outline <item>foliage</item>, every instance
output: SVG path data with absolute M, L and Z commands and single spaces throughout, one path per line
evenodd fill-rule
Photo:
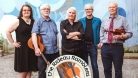
M 3 44 L 4 39 L 1 33 L 0 34 L 0 46 L 4 45 Z
M 5 53 L 6 52 L 8 52 L 8 43 L 7 40 L 4 46 Z
M 130 50 L 129 46 L 128 48 L 125 49 L 125 53 L 138 53 L 138 50 L 132 50 L 134 51 Z

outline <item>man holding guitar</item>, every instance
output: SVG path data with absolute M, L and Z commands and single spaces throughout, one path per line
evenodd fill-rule
M 38 56 L 38 64 L 39 74 L 39 78 L 46 78 L 46 72 L 45 72 L 47 65 L 43 58 L 41 57 L 41 53 L 40 46 L 38 46 L 38 44 L 37 35 L 39 34 L 42 38 L 43 43 L 42 43 L 46 48 L 44 52 L 43 51 L 44 55 L 49 62 L 50 60 L 50 64 L 55 58 L 59 57 L 58 41 L 58 32 L 57 27 L 55 21 L 54 21 L 49 17 L 50 11 L 50 5 L 45 3 L 44 5 L 43 3 L 40 7 L 40 11 L 42 15 L 42 17 L 35 21 L 33 26 L 32 33 L 32 40 L 34 45 L 35 55 Z
M 109 16 L 102 21 L 100 32 L 100 42 L 98 46 L 100 49 L 101 47 L 101 54 L 104 70 L 105 78 L 112 78 L 112 62 L 113 62 L 115 70 L 115 77 L 113 78 L 122 78 L 122 70 L 123 60 L 124 52 L 123 43 L 126 39 L 131 38 L 133 34 L 132 33 L 132 32 L 128 23 L 124 17 L 117 14 L 118 6 L 119 5 L 115 2 L 110 2 L 108 8 L 110 15 L 111 16 Z M 116 32 L 120 33 L 121 34 L 114 33 Z M 123 31 L 122 33 L 122 30 L 125 30 L 125 32 Z M 108 30 L 108 32 L 104 31 L 107 30 Z

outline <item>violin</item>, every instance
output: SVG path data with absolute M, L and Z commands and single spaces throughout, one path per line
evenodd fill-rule
M 44 52 L 46 48 L 45 47 L 42 42 L 42 37 L 40 35 L 36 35 L 37 37 L 37 41 L 38 47 L 39 47 L 41 52 Z M 33 43 L 32 40 L 32 36 L 28 41 L 28 46 L 29 48 L 34 49 Z M 43 54 L 44 53 L 41 53 L 42 57 L 45 61 L 48 66 L 51 64 L 47 61 L 47 60 Z
M 45 47 L 42 43 L 42 37 L 39 35 L 37 35 L 37 41 L 38 47 L 39 47 L 41 52 L 44 52 L 45 48 Z M 33 42 L 32 41 L 32 37 L 28 40 L 28 44 L 29 48 L 34 49 Z
M 72 63 L 70 62 L 65 62 L 61 64 L 57 67 L 63 70 L 64 77 L 67 78 L 80 78 L 80 71 L 78 67 L 73 67 L 75 66 L 75 62 L 72 66 Z
M 115 29 L 112 31 L 108 30 L 104 30 L 104 32 L 110 32 L 114 34 L 112 35 L 121 35 L 126 33 L 124 29 Z
M 71 69 L 70 68 L 70 66 L 66 63 L 68 62 L 65 62 L 61 64 L 57 67 L 61 69 L 62 69 L 64 77 L 65 78 L 69 78 L 71 77 L 67 74 L 67 70 Z

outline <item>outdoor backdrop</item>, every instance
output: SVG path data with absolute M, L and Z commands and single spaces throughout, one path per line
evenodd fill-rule
M 105 17 L 109 15 L 108 10 L 108 5 L 110 1 L 114 1 L 112 0 L 0 0 L 0 44 L 4 45 L 3 46 L 4 51 L 8 52 L 10 51 L 14 51 L 13 47 L 7 42 L 7 40 L 6 36 L 5 31 L 10 25 L 17 17 L 19 14 L 20 9 L 23 4 L 30 4 L 33 9 L 33 15 L 35 19 L 36 19 L 42 16 L 41 15 L 39 9 L 39 8 L 42 3 L 46 3 L 50 4 L 51 8 L 51 12 L 50 17 L 56 21 L 58 29 L 59 31 L 60 25 L 60 21 L 64 19 L 65 19 L 66 12 L 69 7 L 76 7 L 78 16 L 79 19 L 85 16 L 84 7 L 85 4 L 88 3 L 92 3 L 94 7 L 94 11 L 93 15 L 101 19 L 101 20 Z M 118 3 L 119 9 L 118 8 L 118 13 L 126 18 L 133 32 L 133 36 L 132 38 L 127 40 L 124 44 L 125 48 L 126 51 L 137 52 L 138 52 L 138 17 L 138 0 L 113 0 Z M 61 36 L 59 32 L 60 43 L 61 41 Z M 14 38 L 15 40 L 15 33 L 12 33 Z

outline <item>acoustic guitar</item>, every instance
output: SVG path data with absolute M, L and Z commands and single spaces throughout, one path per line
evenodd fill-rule
M 46 48 L 45 47 L 42 42 L 42 37 L 39 35 L 37 35 L 37 42 L 38 46 L 40 49 L 42 57 L 45 61 L 48 66 L 50 65 L 50 64 L 45 57 L 42 52 L 44 52 Z M 32 41 L 32 37 L 28 40 L 28 44 L 29 48 L 34 49 L 33 42 Z

